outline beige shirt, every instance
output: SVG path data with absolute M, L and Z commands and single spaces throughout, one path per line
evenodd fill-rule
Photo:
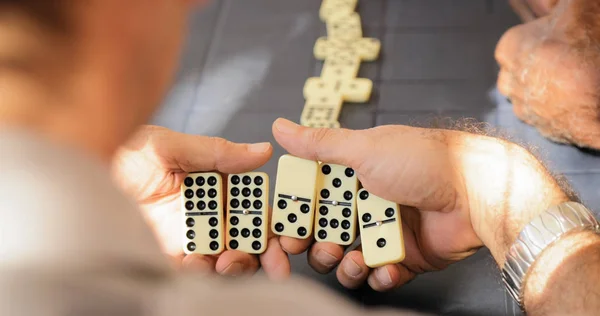
M 76 150 L 52 144 L 27 133 L 3 131 L 0 135 L 0 315 L 112 315 L 176 316 L 199 315 L 365 315 L 367 312 L 312 282 L 295 279 L 281 283 L 273 283 L 258 277 L 246 280 L 226 280 L 182 273 L 172 270 L 134 202 L 126 197 L 114 186 L 108 169 L 95 159 Z M 389 311 L 368 311 L 374 315 L 387 315 L 399 312 Z

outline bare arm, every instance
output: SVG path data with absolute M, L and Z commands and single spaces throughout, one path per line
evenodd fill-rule
M 469 194 L 474 228 L 484 243 L 490 250 L 501 268 L 504 264 L 507 250 L 527 223 L 533 218 L 550 207 L 565 201 L 578 200 L 567 186 L 562 184 L 553 177 L 539 161 L 523 148 L 507 143 L 499 142 L 497 147 L 479 136 L 470 141 L 466 140 L 459 156 L 467 187 L 475 188 L 473 193 Z M 600 309 L 600 287 L 598 283 L 600 276 L 600 236 L 592 232 L 574 232 L 564 236 L 544 251 L 530 269 L 524 283 L 524 303 L 528 315 L 596 315 Z

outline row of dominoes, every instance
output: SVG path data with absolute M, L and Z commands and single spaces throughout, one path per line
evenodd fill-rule
M 268 191 L 269 183 L 267 174 L 259 172 L 229 175 L 227 182 L 227 205 L 223 206 L 223 185 L 221 175 L 217 173 L 192 173 L 185 179 L 181 189 L 184 218 L 184 250 L 187 254 L 196 253 L 213 255 L 221 253 L 225 248 L 259 255 L 266 250 L 269 226 L 274 234 L 301 239 L 305 239 L 314 235 L 318 242 L 329 242 L 346 246 L 352 244 L 356 238 L 356 227 L 358 221 L 361 237 L 362 249 L 366 264 L 371 267 L 403 261 L 404 248 L 399 208 L 397 204 L 380 198 L 359 187 L 359 181 L 353 169 L 338 165 L 311 161 L 284 154 L 279 160 L 271 224 L 269 225 Z
M 374 60 L 378 57 L 381 47 L 380 40 L 373 38 L 363 38 L 361 20 L 359 14 L 354 12 L 358 0 L 323 0 L 320 11 L 320 17 L 326 24 L 328 37 L 322 37 L 317 40 L 314 49 L 314 57 L 320 60 L 324 60 L 321 76 L 309 78 L 304 85 L 303 94 L 306 101 L 301 117 L 300 122 L 303 126 L 337 128 L 341 127 L 338 121 L 343 102 L 367 102 L 371 95 L 373 83 L 369 79 L 357 77 L 361 62 Z

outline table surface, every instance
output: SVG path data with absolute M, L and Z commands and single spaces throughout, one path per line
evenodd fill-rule
M 378 61 L 362 64 L 359 76 L 372 79 L 374 83 L 373 97 L 367 104 L 344 104 L 340 120 L 343 128 L 362 129 L 384 124 L 423 124 L 436 115 L 455 119 L 466 117 L 489 123 L 509 133 L 519 140 L 534 146 L 553 171 L 564 174 L 589 206 L 597 212 L 600 208 L 600 155 L 547 141 L 535 129 L 520 122 L 514 115 L 510 104 L 495 91 L 495 84 L 498 68 L 493 57 L 496 42 L 506 30 L 519 22 L 504 0 L 362 0 L 357 9 L 362 19 L 364 36 L 380 38 L 382 45 L 382 54 Z M 271 133 L 271 124 L 278 116 L 298 121 L 303 107 L 302 87 L 307 77 L 320 75 L 321 63 L 313 59 L 312 50 L 317 37 L 326 35 L 324 24 L 317 18 L 321 0 L 221 0 L 193 13 L 187 44 L 175 84 L 152 122 L 181 132 L 223 137 L 236 142 L 253 142 L 270 141 L 275 145 L 274 156 L 261 170 L 267 172 L 274 180 L 277 158 L 285 152 L 275 143 Z M 335 274 L 318 275 L 306 263 L 305 254 L 292 257 L 293 272 L 316 280 L 364 306 L 394 306 L 447 315 L 521 315 L 503 288 L 496 267 L 488 251 L 482 250 L 475 255 L 445 270 L 420 276 L 409 285 L 388 293 L 376 293 L 367 287 L 352 291 L 343 289 L 336 281 Z

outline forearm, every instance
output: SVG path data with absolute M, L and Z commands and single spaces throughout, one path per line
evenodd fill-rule
M 500 267 L 504 265 L 506 253 L 524 227 L 528 223 L 536 216 L 550 207 L 569 200 L 568 195 L 537 158 L 524 148 L 512 143 L 496 138 L 468 134 L 461 137 L 461 141 L 456 144 L 459 148 L 453 151 L 458 153 L 455 163 L 463 177 L 464 186 L 468 197 L 467 201 L 474 230 L 483 243 L 490 251 Z
M 525 226 L 534 218 L 551 207 L 570 200 L 578 200 L 567 186 L 562 185 L 550 173 L 539 160 L 522 147 L 503 140 L 471 135 L 462 137 L 461 141 L 455 144 L 460 147 L 457 163 L 464 175 L 463 180 L 468 192 L 471 219 L 476 232 L 486 247 L 488 247 L 501 268 L 504 264 L 507 252 Z M 524 304 L 529 315 L 588 315 L 597 314 L 600 310 L 600 236 L 592 232 L 572 232 L 565 235 L 556 242 L 544 250 L 527 273 L 524 283 Z
M 543 251 L 529 271 L 524 282 L 524 306 L 529 315 L 537 316 L 558 315 L 597 315 L 600 311 L 600 236 L 592 232 L 579 232 L 566 235 L 561 238 L 555 243 Z

